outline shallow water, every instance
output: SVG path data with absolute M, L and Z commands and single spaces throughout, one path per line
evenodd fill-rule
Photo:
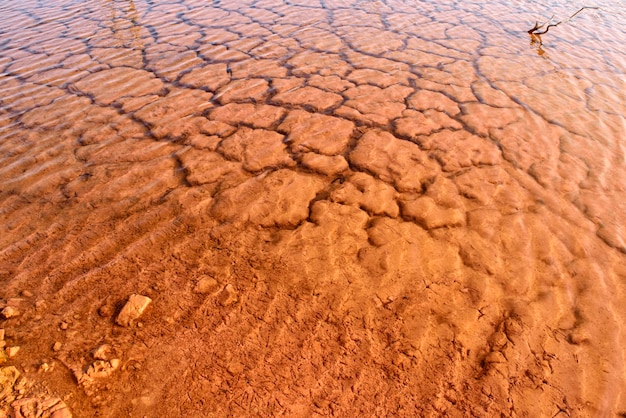
M 536 21 L 565 20 L 585 4 L 550 1 L 332 1 L 37 1 L 0 2 L 0 271 L 2 304 L 15 306 L 21 314 L 4 322 L 8 343 L 23 347 L 14 362 L 34 385 L 27 397 L 61 397 L 76 416 L 164 416 L 268 416 L 360 415 L 389 416 L 620 416 L 626 413 L 625 323 L 626 235 L 625 149 L 626 115 L 626 7 L 602 0 L 539 37 L 527 34 Z M 140 323 L 124 329 L 114 325 L 115 315 L 132 292 L 150 296 L 154 301 Z M 124 365 L 107 378 L 83 379 L 96 347 L 109 343 Z M 37 372 L 42 362 L 56 364 L 49 373 Z

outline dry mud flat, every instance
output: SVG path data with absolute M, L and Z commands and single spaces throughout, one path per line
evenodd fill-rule
M 495 4 L 484 10 L 480 3 L 421 4 L 422 10 L 400 2 L 314 1 L 265 1 L 247 3 L 222 1 L 153 4 L 149 2 L 22 3 L 0 8 L 0 106 L 0 315 L 0 417 L 160 416 L 462 416 L 605 417 L 626 415 L 624 352 L 626 256 L 623 134 L 625 109 L 623 34 L 611 13 L 595 14 L 594 29 L 604 24 L 606 38 L 580 24 L 555 34 L 551 44 L 532 45 L 520 34 L 537 15 Z

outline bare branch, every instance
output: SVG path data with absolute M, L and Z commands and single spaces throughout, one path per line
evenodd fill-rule
M 575 13 L 566 19 L 553 24 L 549 23 L 553 20 L 554 15 L 546 22 L 540 25 L 539 22 L 536 22 L 534 27 L 528 31 L 529 34 L 534 35 L 539 35 L 547 33 L 551 27 L 555 27 L 563 23 L 565 23 L 571 20 L 583 10 L 586 9 L 601 9 L 598 7 L 590 7 L 586 6 L 581 8 Z M 545 30 L 539 31 L 544 28 L 545 26 Z

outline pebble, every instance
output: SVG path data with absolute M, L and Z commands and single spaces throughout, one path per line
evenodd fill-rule
M 98 360 L 107 360 L 110 356 L 112 348 L 109 344 L 103 344 L 96 349 L 93 354 L 93 357 Z
M 91 378 L 98 378 L 107 377 L 111 375 L 119 366 L 121 362 L 119 359 L 115 358 L 109 361 L 103 360 L 98 360 L 93 363 L 87 370 L 86 375 Z
M 194 289 L 194 293 L 211 293 L 217 290 L 219 286 L 218 281 L 210 277 L 202 277 L 197 283 Z
M 33 296 L 33 293 L 27 290 L 24 290 L 21 292 L 22 296 L 29 298 Z
M 16 356 L 20 349 L 20 347 L 18 346 L 13 346 L 5 349 L 6 352 L 9 358 L 12 358 Z
M 50 370 L 51 368 L 51 367 L 47 362 L 46 364 L 45 362 L 40 365 L 39 370 L 41 372 L 46 372 Z
M 60 351 L 60 350 L 62 347 L 62 343 L 58 342 L 55 342 L 53 346 L 52 345 L 52 350 L 56 352 Z
M 60 323 L 60 329 L 63 330 L 67 330 L 69 327 L 68 323 L 64 321 Z
M 117 318 L 116 323 L 121 326 L 128 327 L 132 322 L 132 321 L 139 318 L 151 302 L 153 300 L 149 298 L 150 297 L 134 294 L 129 297 L 128 301 L 122 309 Z
M 3 309 L 2 310 L 0 313 L 4 319 L 8 319 L 19 315 L 19 313 L 17 310 L 10 306 L 8 306 Z
M 4 329 L 0 329 L 0 340 L 4 340 L 5 336 L 5 331 Z

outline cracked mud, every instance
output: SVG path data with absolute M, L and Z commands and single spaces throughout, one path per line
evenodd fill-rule
M 539 42 L 525 32 L 541 16 L 570 16 L 569 7 L 524 1 L 511 5 L 470 1 L 251 0 L 247 1 L 23 1 L 0 4 L 0 345 L 0 417 L 203 416 L 462 416 L 605 417 L 626 415 L 626 309 L 626 194 L 625 189 L 626 63 L 623 7 L 604 5 L 552 30 Z

